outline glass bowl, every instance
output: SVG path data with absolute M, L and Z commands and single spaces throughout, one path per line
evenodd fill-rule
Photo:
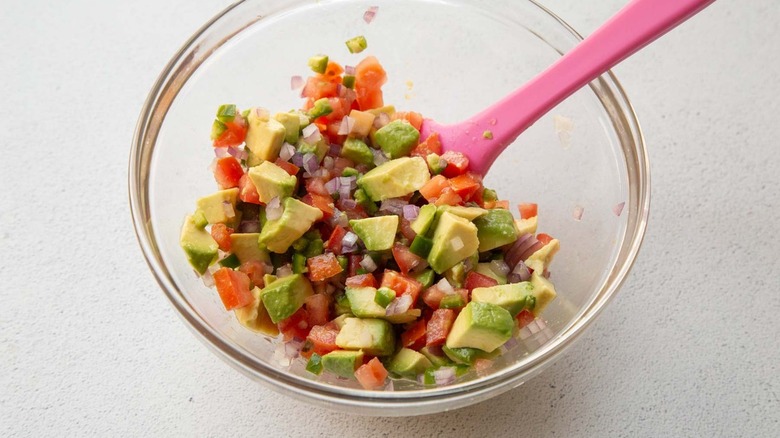
M 395 382 L 393 391 L 365 391 L 353 381 L 315 377 L 296 361 L 289 370 L 274 360 L 274 344 L 264 336 L 245 330 L 223 307 L 215 291 L 204 286 L 188 264 L 178 242 L 180 226 L 197 198 L 216 190 L 208 166 L 214 155 L 208 139 L 216 107 L 223 102 L 281 110 L 301 107 L 302 99 L 290 87 L 291 75 L 308 75 L 307 59 L 314 54 L 325 53 L 341 63 L 353 65 L 367 55 L 376 55 L 390 76 L 384 88 L 385 101 L 445 123 L 458 121 L 484 108 L 538 73 L 582 39 L 563 20 L 533 1 L 409 0 L 245 0 L 228 8 L 196 32 L 168 64 L 151 91 L 141 113 L 132 146 L 129 167 L 129 189 L 132 214 L 140 246 L 157 281 L 188 326 L 216 354 L 239 371 L 281 393 L 328 408 L 353 413 L 389 416 L 416 415 L 445 411 L 476 403 L 522 384 L 546 367 L 579 337 L 617 291 L 635 260 L 646 226 L 649 204 L 649 169 L 642 135 L 634 112 L 615 76 L 608 72 L 572 96 L 520 136 L 497 161 L 484 182 L 506 200 L 539 204 L 539 229 L 561 240 L 561 249 L 549 270 L 559 296 L 543 313 L 544 328 L 530 332 L 483 373 L 470 372 L 451 386 L 426 387 L 410 381 Z M 366 35 L 369 49 L 360 54 L 349 54 L 343 42 L 356 35 Z M 369 6 L 379 6 L 374 22 L 367 24 L 362 16 Z M 615 207 L 625 202 L 622 214 L 616 214 Z M 583 212 L 578 221 L 574 210 Z

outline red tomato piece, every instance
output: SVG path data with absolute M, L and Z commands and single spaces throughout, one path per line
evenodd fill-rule
M 484 208 L 489 209 L 503 209 L 508 210 L 509 208 L 509 201 L 505 200 L 500 200 L 496 201 L 488 201 L 484 203 Z
M 369 390 L 378 389 L 384 386 L 385 381 L 388 375 L 388 373 L 378 358 L 374 357 L 367 363 L 360 366 L 355 372 L 355 377 L 363 388 Z
M 316 177 L 318 178 L 311 178 L 305 181 L 305 187 L 307 193 L 316 194 L 324 196 L 330 196 L 330 195 L 325 187 L 325 180 L 322 178 Z
M 323 294 L 315 294 L 306 298 L 305 302 L 305 306 L 308 313 L 308 323 L 313 326 L 318 325 L 323 325 L 329 321 L 329 314 L 330 296 Z
M 392 249 L 392 253 L 395 260 L 403 274 L 407 275 L 411 271 L 424 263 L 426 263 L 424 259 L 411 252 L 409 248 L 397 242 Z
M 444 176 L 451 178 L 465 173 L 469 165 L 469 160 L 465 155 L 459 152 L 447 151 L 441 157 L 447 161 L 447 166 L 443 172 Z
M 305 203 L 321 210 L 323 214 L 323 219 L 327 219 L 333 215 L 335 206 L 333 200 L 331 196 L 325 196 L 313 193 L 309 193 L 300 200 Z
M 543 245 L 547 245 L 552 239 L 553 241 L 553 237 L 545 233 L 540 233 L 536 235 L 536 239 Z
M 286 171 L 290 176 L 296 176 L 300 168 L 292 163 L 285 161 L 280 158 L 277 158 L 274 163 L 279 167 Z
M 422 288 L 422 284 L 415 280 L 392 270 L 385 270 L 384 273 L 381 284 L 382 287 L 388 287 L 392 289 L 396 292 L 396 296 L 400 296 L 404 294 L 409 294 L 412 298 L 412 304 L 416 303 L 417 299 Z
M 538 208 L 537 203 L 519 203 L 518 208 L 519 212 L 522 219 L 526 219 L 537 216 Z
M 407 238 L 410 242 L 413 241 L 416 236 L 415 231 L 411 227 L 411 222 L 406 219 L 402 216 L 399 219 L 400 224 L 399 228 L 403 236 Z
M 210 232 L 212 237 L 217 243 L 220 249 L 223 251 L 229 252 L 231 249 L 231 240 L 230 236 L 234 233 L 233 229 L 221 223 L 213 224 Z
M 313 353 L 323 355 L 335 350 L 339 349 L 335 342 L 336 337 L 339 332 L 339 328 L 334 325 L 336 324 L 328 323 L 324 325 L 316 325 L 311 328 L 306 339 L 307 343 L 311 343 L 311 348 L 304 347 L 304 351 L 301 352 L 304 357 L 309 357 Z
M 306 83 L 301 93 L 302 98 L 303 97 L 309 98 L 308 107 L 303 109 L 309 109 L 313 104 L 313 102 L 321 98 L 330 97 L 336 97 L 338 94 L 338 83 L 328 81 L 316 76 L 308 78 Z
M 242 272 L 224 267 L 216 271 L 213 276 L 217 291 L 226 309 L 231 310 L 243 307 L 252 303 L 254 299 L 249 289 L 250 283 L 249 277 Z
M 329 251 L 337 255 L 340 255 L 342 250 L 342 240 L 346 234 L 347 230 L 342 227 L 337 225 L 333 230 L 330 235 L 330 236 L 325 245 L 325 248 Z
M 474 271 L 470 271 L 467 275 L 465 279 L 464 285 L 466 289 L 470 292 L 476 288 L 487 287 L 491 287 L 499 284 L 495 279 L 488 276 L 478 273 Z
M 309 272 L 309 279 L 312 281 L 321 281 L 339 274 L 344 271 L 333 253 L 326 253 L 321 255 L 307 259 L 307 265 Z
M 442 148 L 438 133 L 433 133 L 426 139 L 417 145 L 411 152 L 410 156 L 419 156 L 426 159 L 428 155 L 433 153 L 441 155 L 442 151 Z
M 244 173 L 243 169 L 240 163 L 236 158 L 231 156 L 218 159 L 214 171 L 214 175 L 217 182 L 223 189 L 233 188 L 239 186 L 239 182 Z
M 288 341 L 296 338 L 302 340 L 306 339 L 309 333 L 311 327 L 308 321 L 308 313 L 304 307 L 302 307 L 288 318 L 278 322 L 278 327 L 283 336 L 284 340 Z
M 449 186 L 442 191 L 439 197 L 435 200 L 434 204 L 438 206 L 445 205 L 455 206 L 463 203 L 463 198 L 453 190 Z
M 265 266 L 262 262 L 255 260 L 251 260 L 242 263 L 238 269 L 247 275 L 253 285 L 260 288 L 264 287 L 264 282 L 263 278 L 266 272 Z
M 426 345 L 428 346 L 444 344 L 456 317 L 454 309 L 438 309 L 433 312 L 433 314 L 427 325 L 426 338 Z
M 383 106 L 383 99 L 381 87 L 387 80 L 387 76 L 385 71 L 377 59 L 373 56 L 368 56 L 359 63 L 355 68 L 355 84 L 356 100 L 362 110 L 366 110 Z
M 350 254 L 348 258 L 348 277 L 351 277 L 357 275 L 357 270 L 361 268 L 360 262 L 362 261 L 363 255 Z
M 255 204 L 261 204 L 259 199 L 259 195 L 254 184 L 251 180 L 247 174 L 241 176 L 239 183 L 239 197 L 242 202 L 250 203 Z
M 342 81 L 341 75 L 344 71 L 341 65 L 334 61 L 329 60 L 324 73 L 316 75 L 317 77 L 323 80 L 336 83 L 341 83 Z
M 404 112 L 400 111 L 395 113 L 391 116 L 391 120 L 405 120 L 409 122 L 414 128 L 420 131 L 422 125 L 423 119 L 422 114 L 415 112 Z
M 368 273 L 366 274 L 362 274 L 349 277 L 346 280 L 346 286 L 354 288 L 361 287 L 376 287 L 377 285 L 376 279 L 372 273 Z
M 426 289 L 422 294 L 422 298 L 425 303 L 429 308 L 434 309 L 438 309 L 440 305 L 441 300 L 446 295 L 435 285 Z
M 434 202 L 442 193 L 446 188 L 451 188 L 450 184 L 448 179 L 441 175 L 437 175 L 429 180 L 429 182 L 427 183 L 419 190 L 422 196 L 429 202 Z
M 522 328 L 533 322 L 535 318 L 532 312 L 527 309 L 523 309 L 516 317 L 519 328 Z
M 237 116 L 238 121 L 229 122 L 225 123 L 226 129 L 218 138 L 213 141 L 213 147 L 224 147 L 237 146 L 244 142 L 247 130 L 246 126 L 242 119 Z
M 464 201 L 469 201 L 476 193 L 480 193 L 483 190 L 481 177 L 471 172 L 468 172 L 464 174 L 450 179 L 450 183 L 453 190 L 455 192 L 462 197 Z
M 406 330 L 401 335 L 401 342 L 403 347 L 409 348 L 417 350 L 425 346 L 425 342 L 427 325 L 425 320 L 421 318 L 416 321 Z

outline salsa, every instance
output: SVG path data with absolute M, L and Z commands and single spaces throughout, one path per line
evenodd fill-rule
M 263 335 L 279 337 L 287 357 L 304 356 L 307 370 L 316 375 L 325 372 L 357 380 L 365 389 L 383 389 L 388 378 L 415 379 L 426 385 L 447 385 L 469 368 L 485 369 L 519 329 L 535 320 L 556 295 L 547 267 L 560 246 L 557 239 L 537 231 L 537 204 L 519 203 L 519 219 L 510 212 L 510 203 L 483 185 L 482 176 L 469 171 L 469 159 L 459 152 L 443 151 L 436 134 L 420 139 L 422 116 L 414 111 L 399 111 L 384 102 L 382 88 L 388 77 L 378 60 L 370 55 L 353 67 L 343 66 L 320 54 L 308 60 L 314 74 L 301 83 L 304 102 L 301 110 L 273 113 L 260 107 L 242 110 L 231 104 L 219 106 L 210 136 L 216 157 L 211 168 L 219 190 L 196 201 L 196 210 L 184 220 L 180 243 L 193 269 L 215 288 L 227 311 L 233 311 L 240 324 Z M 365 47 L 365 38 L 347 42 L 352 52 Z

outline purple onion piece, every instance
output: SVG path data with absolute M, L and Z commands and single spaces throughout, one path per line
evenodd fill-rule
M 419 214 L 420 209 L 421 208 L 415 205 L 407 204 L 402 207 L 402 211 L 403 215 L 406 220 L 411 221 L 415 220 Z
M 294 146 L 290 144 L 285 142 L 282 146 L 279 157 L 284 161 L 288 161 L 292 158 L 296 151 Z
M 505 261 L 501 260 L 492 260 L 490 266 L 491 270 L 498 275 L 505 277 L 510 273 L 511 269 Z
M 227 147 L 214 147 L 214 153 L 217 159 L 218 158 L 224 158 L 230 156 L 229 152 Z
M 238 228 L 238 233 L 255 233 L 260 232 L 261 229 L 259 221 L 255 220 L 249 221 L 244 221 L 242 220 Z
M 304 84 L 304 79 L 300 76 L 295 75 L 291 77 L 291 83 L 290 81 L 291 86 L 291 90 L 295 90 L 302 87 Z
M 306 153 L 303 157 L 303 168 L 308 172 L 312 174 L 319 170 L 319 161 L 316 155 L 312 153 Z
M 339 178 L 334 178 L 325 183 L 325 188 L 328 193 L 332 195 L 337 192 L 338 192 L 340 187 L 340 183 Z
M 297 152 L 292 156 L 292 163 L 298 167 L 303 167 L 303 155 Z
M 245 160 L 249 157 L 248 156 L 247 152 L 242 148 L 236 147 L 229 147 L 228 149 L 228 153 L 232 156 L 238 160 Z
M 370 272 L 374 272 L 378 268 L 376 264 L 373 259 L 369 256 L 367 255 L 366 254 L 360 262 L 361 267 L 363 267 L 366 271 Z
M 382 201 L 379 210 L 384 211 L 397 215 L 402 215 L 404 206 L 408 206 L 408 202 L 401 199 L 391 198 Z
M 266 207 L 266 218 L 271 221 L 277 220 L 282 216 L 283 212 L 283 208 L 280 201 L 278 197 L 274 197 L 269 202 Z

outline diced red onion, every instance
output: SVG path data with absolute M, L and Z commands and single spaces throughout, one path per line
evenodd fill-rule
M 342 245 L 347 246 L 351 246 L 356 245 L 358 238 L 358 237 L 355 233 L 351 232 L 347 232 L 343 238 L 342 239 Z
M 227 147 L 213 147 L 216 158 L 224 158 L 230 156 L 229 152 Z
M 369 256 L 365 255 L 361 261 L 360 264 L 365 270 L 369 272 L 373 272 L 378 268 L 376 264 L 373 259 Z
M 527 281 L 530 277 L 530 273 L 529 269 L 521 259 L 517 264 L 513 270 L 507 277 L 508 283 L 518 283 L 523 281 Z
M 333 169 L 335 164 L 335 160 L 331 157 L 329 156 L 325 156 L 323 160 L 322 167 L 326 169 L 331 170 Z
M 294 146 L 286 142 L 282 145 L 279 156 L 283 161 L 289 161 L 294 155 L 296 151 Z
M 277 268 L 276 272 L 276 276 L 280 278 L 289 276 L 293 274 L 292 268 L 289 263 Z
M 302 77 L 297 75 L 295 75 L 291 77 L 291 83 L 290 81 L 291 90 L 295 90 L 302 87 L 304 85 L 304 81 Z
M 354 127 L 355 121 L 354 119 L 348 116 L 344 116 L 340 124 L 338 132 L 339 135 L 347 135 L 351 133 Z
M 258 107 L 257 107 L 252 110 L 257 118 L 261 120 L 266 120 L 270 118 L 270 113 L 266 109 Z
M 451 246 L 454 251 L 458 251 L 462 249 L 465 245 L 461 238 L 459 236 L 455 236 L 451 241 Z
M 282 216 L 283 212 L 283 208 L 281 205 L 280 199 L 277 197 L 273 197 L 269 202 L 266 207 L 266 218 L 271 221 L 277 220 Z
M 351 191 L 349 187 L 350 186 L 340 185 L 338 192 L 339 194 L 339 199 L 346 200 L 351 199 Z
M 524 256 L 527 250 L 535 245 L 539 241 L 530 233 L 526 233 L 518 238 L 512 245 L 505 255 L 505 262 L 512 268 L 518 264 L 518 262 L 526 259 Z
M 342 254 L 349 254 L 353 253 L 358 252 L 359 249 L 357 244 L 351 245 L 346 245 L 342 244 L 342 251 L 341 249 Z
M 303 346 L 303 342 L 295 340 L 284 343 L 285 349 L 285 356 L 291 359 L 297 358 L 300 354 L 301 350 Z
M 620 217 L 625 206 L 625 202 L 622 202 L 617 204 L 613 207 L 613 212 L 616 216 Z
M 348 219 L 347 215 L 338 209 L 334 207 L 334 212 L 332 216 L 327 220 L 330 225 L 335 227 L 336 225 L 344 227 L 348 226 Z
M 369 168 L 366 164 L 360 163 L 355 166 L 355 168 L 359 173 L 363 174 L 367 173 L 370 169 Z
M 474 263 L 472 259 L 470 258 L 468 258 L 464 260 L 464 271 L 467 272 L 468 272 L 474 269 Z
M 357 202 L 353 199 L 340 199 L 341 204 L 343 209 L 346 210 L 352 210 L 356 208 L 357 206 Z
M 333 143 L 329 145 L 329 148 L 328 155 L 332 157 L 339 157 L 341 152 L 342 146 Z
M 285 344 L 280 342 L 281 343 L 277 343 L 272 357 L 275 363 L 282 367 L 288 367 L 291 365 L 292 359 L 286 355 L 286 351 Z
M 379 166 L 384 163 L 390 160 L 389 159 L 381 150 L 372 149 L 372 152 L 374 156 L 374 165 Z
M 583 211 L 584 213 L 584 207 L 578 205 L 574 207 L 573 216 L 574 220 L 579 221 L 582 219 Z
M 206 270 L 200 277 L 206 287 L 213 287 L 215 284 L 212 273 L 210 270 Z
M 395 390 L 394 387 L 394 382 L 391 378 L 385 387 L 384 387 L 383 391 L 388 391 L 392 392 Z
M 396 315 L 405 313 L 411 307 L 412 303 L 412 297 L 408 294 L 404 294 L 399 297 L 395 298 L 388 306 L 386 309 L 386 316 Z
M 383 112 L 382 111 L 374 120 L 373 125 L 376 129 L 380 129 L 386 125 L 390 122 L 390 118 L 388 114 Z
M 298 167 L 303 167 L 303 155 L 297 152 L 291 158 L 292 163 Z
M 403 215 L 406 220 L 411 221 L 415 220 L 419 214 L 420 209 L 421 208 L 415 205 L 407 204 L 402 207 L 402 211 Z
M 505 277 L 509 274 L 511 269 L 505 261 L 501 260 L 493 260 L 490 264 L 491 270 L 498 275 Z
M 435 380 L 437 386 L 445 386 L 454 383 L 456 379 L 456 375 L 455 368 L 451 367 L 442 367 L 433 371 L 433 376 Z
M 401 199 L 395 198 L 391 198 L 382 201 L 379 210 L 382 211 L 386 211 L 395 215 L 402 215 L 404 206 L 408 206 L 408 202 Z
M 242 148 L 236 147 L 232 147 L 232 146 L 228 148 L 228 153 L 232 156 L 238 160 L 245 160 L 249 157 L 248 156 L 247 152 Z
M 363 18 L 366 23 L 369 24 L 373 21 L 378 10 L 378 6 L 372 6 L 367 9 L 364 13 Z
M 344 68 L 344 73 L 347 75 L 355 75 L 355 67 L 353 66 L 345 65 Z
M 328 170 L 322 168 L 318 168 L 317 170 L 311 173 L 307 172 L 304 172 L 303 177 L 306 178 L 311 178 L 328 177 L 330 174 Z
M 442 278 L 436 285 L 438 289 L 442 291 L 445 295 L 451 295 L 455 293 L 455 291 L 453 287 L 446 278 Z
M 319 130 L 315 124 L 311 124 L 302 129 L 303 138 L 306 143 L 313 144 L 319 142 L 322 138 L 321 134 Z
M 328 193 L 332 195 L 337 192 L 338 192 L 340 187 L 341 187 L 340 182 L 340 178 L 336 177 L 338 178 L 333 178 L 325 183 L 325 188 Z
M 357 188 L 357 184 L 356 179 L 358 179 L 354 176 L 350 176 L 348 177 L 339 177 L 340 182 L 341 186 L 346 186 L 353 190 Z
M 261 228 L 259 221 L 255 220 L 250 221 L 241 221 L 238 228 L 238 233 L 254 233 L 259 232 Z
M 306 153 L 303 157 L 303 167 L 307 172 L 312 173 L 316 172 L 320 168 L 318 159 L 316 155 L 312 153 Z
M 223 210 L 227 218 L 231 218 L 235 217 L 235 211 L 231 203 L 227 201 L 223 201 L 222 204 Z

